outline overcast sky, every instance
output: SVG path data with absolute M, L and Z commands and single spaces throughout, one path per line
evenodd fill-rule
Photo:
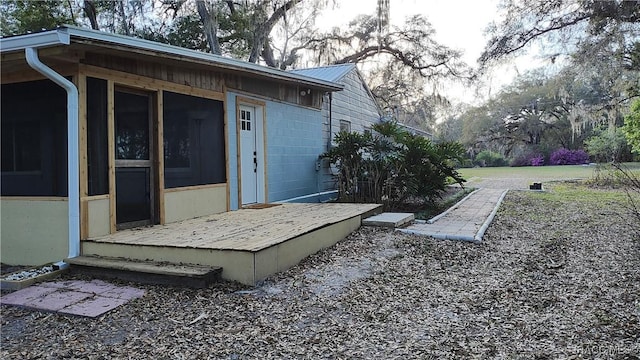
M 447 46 L 464 51 L 464 60 L 474 68 L 487 40 L 484 33 L 487 26 L 493 21 L 499 22 L 498 0 L 390 0 L 390 15 L 392 23 L 399 24 L 408 16 L 420 13 L 425 15 L 435 29 L 437 41 Z M 375 14 L 377 0 L 338 0 L 337 8 L 333 9 L 327 9 L 318 21 L 316 25 L 323 27 L 339 26 L 347 23 L 359 14 Z M 491 91 L 496 91 L 501 86 L 510 82 L 516 74 L 516 70 L 521 71 L 542 65 L 540 61 L 534 60 L 533 56 L 527 56 L 493 71 L 491 77 L 486 80 L 490 83 Z M 460 86 L 448 85 L 440 91 L 453 100 L 468 102 L 475 102 L 475 90 Z M 489 89 L 485 89 L 482 93 L 486 95 Z

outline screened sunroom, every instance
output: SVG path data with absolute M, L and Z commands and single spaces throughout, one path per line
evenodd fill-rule
M 236 209 L 250 203 L 265 203 L 313 193 L 316 189 L 318 155 L 323 152 L 321 106 L 323 93 L 341 89 L 338 85 L 235 60 L 138 39 L 72 27 L 63 27 L 55 30 L 1 39 L 1 130 L 2 137 L 1 180 L 2 262 L 17 264 L 39 264 L 77 255 L 81 250 L 80 241 L 114 233 L 127 228 L 165 224 Z

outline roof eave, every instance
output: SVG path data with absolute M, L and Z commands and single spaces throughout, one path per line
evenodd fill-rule
M 262 76 L 276 80 L 290 82 L 295 82 L 302 85 L 328 91 L 342 91 L 345 86 L 333 82 L 325 81 L 306 76 L 288 73 L 284 71 L 238 60 L 179 47 L 126 36 L 85 29 L 73 26 L 66 25 L 58 29 L 37 33 L 5 38 L 0 38 L 0 53 L 22 50 L 28 47 L 35 47 L 39 48 L 60 45 L 69 45 L 73 38 L 115 45 L 124 47 L 161 53 L 183 60 L 196 60 L 200 62 L 227 69 Z
M 344 88 L 342 85 L 331 82 L 320 81 L 310 77 L 296 75 L 292 76 L 283 71 L 239 60 L 179 47 L 162 43 L 115 34 L 80 28 L 72 26 L 65 26 L 72 38 L 74 37 L 122 46 L 150 51 L 163 53 L 183 59 L 189 59 L 202 61 L 228 69 L 261 75 L 267 75 L 267 77 L 283 81 L 295 81 L 303 83 L 306 86 L 310 86 L 329 91 L 339 91 Z
M 0 39 L 0 53 L 19 51 L 32 47 L 40 48 L 61 45 L 70 45 L 70 35 L 65 28 L 43 32 L 28 34 L 20 36 L 14 36 Z

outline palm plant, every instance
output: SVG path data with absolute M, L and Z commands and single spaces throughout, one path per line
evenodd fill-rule
M 418 199 L 424 201 L 432 201 L 444 192 L 448 183 L 452 181 L 462 185 L 465 181 L 454 168 L 455 161 L 463 161 L 464 149 L 459 143 L 447 142 L 435 144 L 428 139 L 408 133 L 394 122 L 384 122 L 373 126 L 375 134 L 369 133 L 362 134 L 342 132 L 336 135 L 335 141 L 337 145 L 322 156 L 327 158 L 338 167 L 338 188 L 340 201 L 349 202 L 364 202 L 381 203 L 388 209 L 396 208 L 411 199 Z

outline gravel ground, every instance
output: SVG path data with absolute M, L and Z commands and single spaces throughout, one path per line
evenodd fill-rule
M 334 359 L 439 358 L 556 359 L 569 358 L 638 359 L 640 354 L 640 242 L 632 240 L 625 218 L 615 215 L 620 198 L 607 191 L 598 191 L 587 200 L 579 196 L 511 191 L 481 244 L 434 240 L 385 230 L 363 228 L 333 247 L 308 258 L 297 267 L 271 278 L 256 289 L 228 283 L 202 290 L 135 285 L 146 289 L 146 295 L 95 320 L 2 307 L 1 359 L 50 359 L 71 358 L 102 359 L 206 359 L 327 358 Z

